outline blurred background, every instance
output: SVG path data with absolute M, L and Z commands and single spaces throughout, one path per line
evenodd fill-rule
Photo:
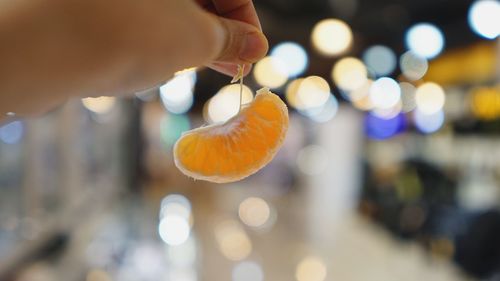
M 254 91 L 265 85 L 281 96 L 290 108 L 290 128 L 285 143 L 276 158 L 263 170 L 241 182 L 221 185 L 188 179 L 173 165 L 172 147 L 182 132 L 202 125 L 226 120 L 238 112 L 239 87 L 227 85 L 231 79 L 206 69 L 185 69 L 163 86 L 126 99 L 107 97 L 74 100 L 39 118 L 0 124 L 0 280 L 19 281 L 141 281 L 216 281 L 435 280 L 500 280 L 500 27 L 500 1 L 490 0 L 306 0 L 255 0 L 256 5 L 271 46 L 269 56 L 258 62 L 245 80 L 244 103 L 252 100 Z

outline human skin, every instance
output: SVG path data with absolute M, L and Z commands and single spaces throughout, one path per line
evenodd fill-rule
M 8 117 L 7 112 L 13 112 L 20 117 L 40 114 L 72 97 L 81 97 L 107 95 L 125 95 L 157 86 L 169 79 L 176 71 L 195 66 L 206 66 L 231 76 L 236 74 L 238 64 L 245 64 L 248 73 L 249 66 L 267 54 L 268 43 L 261 30 L 260 23 L 251 0 L 16 0 L 0 0 L 0 121 Z

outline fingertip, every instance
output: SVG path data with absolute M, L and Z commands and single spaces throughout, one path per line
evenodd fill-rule
M 239 56 L 241 60 L 253 63 L 256 62 L 265 56 L 268 51 L 269 46 L 268 41 L 264 34 L 261 32 L 250 32 L 245 35 L 241 50 L 240 51 Z

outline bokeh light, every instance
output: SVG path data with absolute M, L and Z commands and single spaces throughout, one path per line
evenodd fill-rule
M 179 216 L 187 220 L 189 220 L 191 213 L 191 204 L 189 200 L 185 196 L 178 194 L 171 194 L 162 199 L 160 209 L 160 220 L 170 215 L 174 215 Z
M 321 146 L 317 145 L 310 145 L 301 149 L 298 154 L 296 159 L 297 165 L 300 171 L 307 175 L 317 175 L 321 174 L 325 171 L 328 166 L 329 162 L 328 151 Z
M 0 139 L 3 143 L 8 144 L 16 144 L 20 142 L 24 134 L 24 126 L 23 122 L 19 121 L 15 121 L 8 123 L 0 127 Z
M 365 131 L 368 137 L 377 140 L 383 140 L 388 139 L 402 132 L 406 129 L 406 119 L 404 114 L 399 114 L 393 118 L 388 119 L 379 117 L 372 113 L 368 113 L 365 118 Z
M 297 95 L 300 85 L 304 79 L 305 78 L 298 78 L 293 80 L 288 84 L 286 88 L 285 95 L 286 100 L 289 105 L 295 108 L 297 108 L 297 106 L 300 106 L 298 101 L 297 99 Z
M 322 54 L 326 56 L 335 56 L 343 53 L 348 50 L 352 43 L 353 37 L 351 29 L 346 23 L 340 20 L 334 19 L 326 19 L 317 23 L 313 29 L 312 34 L 312 42 L 317 51 Z
M 169 245 L 173 246 L 182 244 L 188 240 L 190 233 L 190 226 L 188 221 L 184 217 L 177 215 L 172 214 L 165 217 L 161 219 L 158 228 L 159 234 L 162 240 Z
M 406 44 L 409 49 L 414 52 L 418 55 L 427 59 L 431 59 L 439 55 L 442 51 L 444 47 L 445 43 L 444 35 L 440 29 L 434 25 L 427 23 L 421 23 L 413 26 L 407 31 L 406 36 Z
M 240 84 L 230 84 L 220 89 L 218 93 L 211 98 L 208 102 L 207 107 L 207 112 L 206 121 L 210 123 L 217 123 L 224 122 L 228 120 L 237 114 L 240 107 Z M 242 104 L 250 103 L 253 99 L 253 94 L 250 88 L 243 84 L 242 100 Z
M 496 0 L 480 0 L 474 2 L 471 6 L 469 10 L 468 17 L 468 21 L 470 26 L 474 32 L 483 37 L 489 39 L 494 39 L 498 37 L 500 33 L 500 2 Z
M 386 77 L 383 77 L 376 80 L 371 86 L 369 92 L 370 98 L 375 108 L 388 109 L 393 107 L 400 101 L 401 97 L 401 90 L 398 83 L 394 79 Z
M 275 58 L 284 63 L 286 67 L 287 71 L 282 75 L 288 75 L 292 77 L 298 76 L 303 73 L 306 69 L 308 65 L 308 57 L 307 53 L 303 47 L 297 43 L 293 42 L 284 42 L 277 45 L 272 49 L 271 53 L 271 57 Z
M 102 96 L 101 97 L 91 98 L 86 98 L 82 99 L 82 103 L 86 109 L 96 114 L 98 114 L 103 115 L 111 112 L 114 107 L 116 103 L 116 98 L 114 97 Z
M 338 111 L 339 105 L 337 100 L 335 96 L 330 94 L 329 98 L 325 104 L 321 107 L 304 111 L 298 111 L 301 113 L 305 115 L 311 119 L 312 120 L 319 123 L 325 123 L 333 119 L 336 115 Z
M 445 115 L 443 110 L 434 113 L 428 114 L 424 113 L 419 110 L 415 110 L 413 114 L 414 122 L 417 129 L 421 132 L 426 134 L 430 134 L 435 132 L 439 130 L 443 126 L 445 119 Z
M 324 263 L 321 259 L 317 257 L 310 256 L 303 259 L 298 265 L 296 269 L 296 274 L 295 274 L 297 281 L 325 281 L 327 274 L 327 269 Z
M 180 114 L 185 113 L 192 107 L 194 100 L 194 88 L 196 81 L 196 69 L 189 69 L 184 71 L 176 73 L 176 75 L 172 79 L 162 86 L 160 88 L 160 97 L 163 104 L 168 111 L 175 114 Z
M 416 87 L 409 83 L 405 82 L 400 82 L 399 85 L 401 89 L 401 96 L 402 106 L 401 111 L 406 113 L 409 112 L 413 111 L 416 107 L 415 94 L 416 96 Z
M 262 268 L 258 263 L 251 261 L 245 261 L 235 265 L 232 271 L 232 281 L 263 281 L 264 279 L 264 273 Z
M 289 73 L 287 71 L 287 67 L 285 63 L 279 58 L 275 57 L 267 56 L 255 64 L 254 71 L 253 70 L 254 77 L 257 83 L 262 86 L 272 88 L 278 88 L 284 85 L 287 81 L 289 77 Z
M 479 119 L 484 120 L 492 120 L 500 118 L 500 86 L 496 88 L 483 87 L 479 88 L 473 90 L 471 94 L 471 110 L 474 115 Z
M 391 119 L 395 117 L 400 113 L 402 112 L 402 102 L 400 99 L 394 106 L 387 108 L 374 108 L 372 112 L 375 116 L 385 119 Z
M 259 228 L 266 224 L 270 217 L 271 213 L 271 209 L 267 202 L 261 198 L 255 197 L 250 197 L 241 202 L 239 206 L 239 216 L 242 222 L 248 226 Z
M 300 110 L 304 111 L 316 109 L 320 108 L 325 105 L 328 100 L 330 96 L 330 87 L 327 81 L 321 77 L 317 76 L 310 76 L 301 81 L 301 82 L 298 86 L 296 97 L 296 103 L 295 107 Z
M 415 81 L 420 79 L 427 73 L 428 67 L 428 62 L 425 58 L 418 55 L 412 51 L 405 52 L 400 58 L 400 66 L 402 73 L 407 79 L 411 81 Z
M 364 64 L 358 59 L 352 57 L 348 57 L 340 60 L 335 64 L 332 70 L 332 78 L 335 84 L 341 89 L 345 91 L 351 91 L 356 89 L 362 86 L 366 83 L 367 79 L 367 70 Z
M 170 114 L 172 115 L 166 115 L 161 119 L 160 124 L 160 132 L 163 143 L 169 147 L 174 145 L 177 140 L 181 137 L 182 133 L 190 129 L 190 121 L 188 116 L 184 115 Z
M 234 261 L 240 261 L 246 258 L 251 254 L 252 250 L 252 244 L 248 236 L 244 230 L 237 221 L 229 220 L 228 221 L 224 221 L 218 224 L 215 229 L 215 236 L 218 243 L 219 249 L 224 256 L 228 259 Z
M 431 114 L 435 113 L 439 111 L 444 107 L 445 99 L 445 93 L 441 86 L 435 83 L 431 82 L 426 82 L 418 87 L 416 91 L 415 98 L 417 109 L 423 113 L 427 114 Z
M 190 236 L 191 228 L 190 222 L 191 216 L 191 204 L 187 198 L 179 194 L 172 194 L 167 196 L 162 200 L 160 208 L 160 222 L 158 228 L 159 234 L 162 240 L 167 244 L 173 246 L 180 245 L 186 242 Z
M 363 60 L 367 67 L 375 73 L 377 77 L 390 75 L 395 69 L 397 64 L 397 59 L 395 53 L 391 49 L 386 46 L 376 45 L 369 48 L 364 52 L 363 56 Z
M 362 85 L 362 86 L 357 89 L 353 91 L 344 93 L 344 95 L 350 102 L 351 100 L 352 105 L 358 109 L 365 111 L 366 111 L 370 110 L 374 108 L 373 102 L 371 100 L 369 93 L 370 93 L 370 89 L 373 83 L 373 80 L 369 79 Z

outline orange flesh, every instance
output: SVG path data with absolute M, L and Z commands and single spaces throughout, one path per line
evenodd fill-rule
M 197 179 L 205 180 L 219 183 L 236 181 L 244 178 L 256 172 L 270 162 L 282 144 L 288 127 L 288 114 L 286 106 L 281 99 L 267 89 L 259 91 L 254 101 L 248 106 L 242 109 L 240 113 L 223 124 L 212 125 L 189 131 L 182 136 L 175 145 L 174 152 L 175 163 L 180 170 L 187 175 Z

